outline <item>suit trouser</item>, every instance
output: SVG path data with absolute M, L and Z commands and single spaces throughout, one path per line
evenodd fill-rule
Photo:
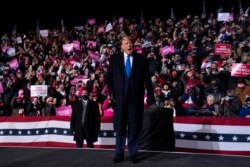
M 126 107 L 124 111 L 125 112 L 123 116 L 127 119 L 124 119 L 125 122 L 128 126 L 128 146 L 129 156 L 136 156 L 138 151 L 139 139 L 139 135 L 136 128 L 137 121 L 137 117 L 135 108 L 133 104 L 128 100 L 127 105 L 123 105 Z M 116 145 L 115 156 L 118 157 L 123 157 L 124 155 L 124 151 L 126 140 L 126 132 L 121 132 L 123 133 L 116 133 Z
M 76 147 L 79 148 L 83 148 L 83 142 L 76 142 Z M 87 147 L 90 148 L 94 148 L 94 147 L 93 143 L 88 143 L 87 141 Z
M 77 149 L 78 148 L 82 148 L 83 146 L 84 141 L 77 141 L 76 144 Z M 94 148 L 93 142 L 90 142 L 86 140 L 87 144 L 87 147 L 90 148 Z M 82 128 L 83 140 L 86 139 L 85 130 L 83 125 Z

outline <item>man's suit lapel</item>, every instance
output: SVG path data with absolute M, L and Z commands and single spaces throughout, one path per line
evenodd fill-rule
M 134 72 L 136 68 L 136 63 L 137 65 L 136 60 L 137 62 L 136 56 L 137 55 L 133 54 L 133 60 L 131 73 L 131 77 L 134 77 L 135 72 Z
M 125 68 L 124 59 L 124 55 L 122 52 L 120 55 L 119 53 L 118 62 L 119 63 L 118 66 L 119 68 L 118 69 L 122 70 L 120 71 L 119 71 L 122 77 L 123 75 L 124 77 L 125 72 Z M 120 68 L 121 67 L 123 68 Z

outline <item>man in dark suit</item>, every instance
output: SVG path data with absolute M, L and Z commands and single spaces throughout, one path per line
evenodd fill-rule
M 148 102 L 151 105 L 154 101 L 154 96 L 152 84 L 150 78 L 148 71 L 147 64 L 145 56 L 133 53 L 133 44 L 130 36 L 125 36 L 121 38 L 121 46 L 122 52 L 118 54 L 111 57 L 109 63 L 107 74 L 107 84 L 111 99 L 114 106 L 114 129 L 116 133 L 116 138 L 115 155 L 113 161 L 115 164 L 124 160 L 124 151 L 126 140 L 126 135 L 128 131 L 128 147 L 130 160 L 133 164 L 137 162 L 137 157 L 139 141 L 139 133 L 142 127 L 142 122 L 144 106 L 144 100 L 145 86 L 147 90 Z
M 82 92 L 82 97 L 78 100 L 73 101 L 72 106 L 72 113 L 70 125 L 70 129 L 73 131 L 74 135 L 74 139 L 76 142 L 76 147 L 78 148 L 82 148 L 83 146 L 83 141 L 86 140 L 88 149 L 89 148 L 93 148 L 94 147 L 93 143 L 97 141 L 98 135 L 100 131 L 100 115 L 99 110 L 98 103 L 91 100 L 89 98 L 88 90 L 84 89 Z

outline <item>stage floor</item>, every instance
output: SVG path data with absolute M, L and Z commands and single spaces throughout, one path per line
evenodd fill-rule
M 139 162 L 136 164 L 130 164 L 128 160 L 128 152 L 125 153 L 125 160 L 122 162 L 114 165 L 112 161 L 114 150 L 92 149 L 80 149 L 72 148 L 68 149 L 62 148 L 42 148 L 4 147 L 0 147 L 0 167 L 99 167 L 108 167 L 112 166 L 123 167 L 131 166 L 144 167 L 208 167 L 238 167 L 236 166 L 245 167 L 250 167 L 249 157 L 240 156 L 222 155 L 197 154 L 191 153 L 185 153 L 173 152 L 175 153 L 165 152 L 140 151 L 138 156 Z

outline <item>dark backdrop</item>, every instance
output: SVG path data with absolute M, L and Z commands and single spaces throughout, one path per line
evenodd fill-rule
M 111 21 L 115 12 L 116 17 L 123 16 L 127 18 L 134 18 L 138 20 L 142 11 L 143 11 L 145 20 L 151 18 L 151 19 L 160 18 L 165 19 L 170 17 L 170 7 L 174 8 L 174 12 L 178 20 L 188 14 L 194 15 L 195 14 L 202 14 L 202 3 L 206 1 L 207 12 L 215 12 L 220 6 L 224 7 L 225 11 L 229 11 L 233 5 L 236 13 L 238 13 L 238 0 L 216 0 L 218 1 L 210 0 L 173 0 L 164 2 L 164 6 L 162 0 L 153 0 L 149 3 L 144 1 L 139 1 L 131 0 L 119 0 L 114 4 L 107 2 L 98 0 L 82 1 L 70 1 L 64 4 L 62 3 L 67 1 L 52 1 L 44 0 L 42 1 L 29 1 L 29 3 L 24 1 L 12 2 L 14 1 L 7 1 L 5 5 L 1 5 L 0 13 L 1 17 L 0 35 L 5 32 L 11 33 L 15 24 L 18 24 L 18 31 L 24 31 L 28 29 L 35 29 L 36 25 L 36 20 L 39 18 L 41 29 L 45 28 L 60 27 L 60 19 L 63 18 L 66 28 L 72 28 L 76 24 L 80 25 L 85 24 L 88 17 L 95 17 L 98 22 L 103 22 L 105 18 L 106 20 Z M 250 4 L 249 0 L 241 0 L 244 11 Z M 162 3 L 158 2 L 162 1 Z

